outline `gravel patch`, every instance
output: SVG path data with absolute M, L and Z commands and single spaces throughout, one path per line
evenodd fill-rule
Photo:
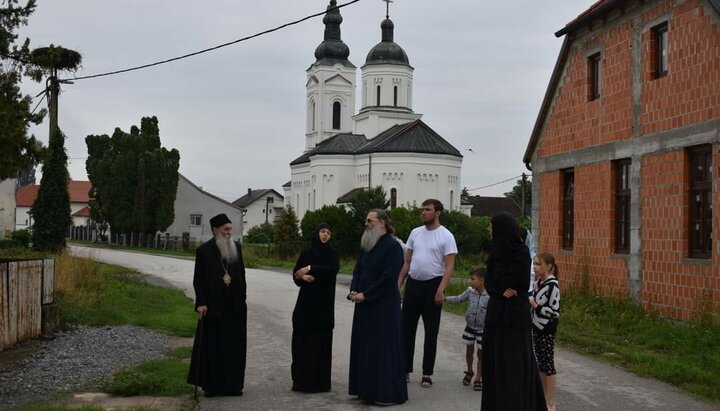
M 50 340 L 33 340 L 23 344 L 21 348 L 29 354 L 14 359 L 14 366 L 0 368 L 0 409 L 9 409 L 33 402 L 49 399 L 61 392 L 93 389 L 98 388 L 102 379 L 122 369 L 130 368 L 147 361 L 162 358 L 168 347 L 168 337 L 148 329 L 135 326 L 105 326 L 101 327 L 85 327 L 58 333 Z M 12 357 L 11 352 L 0 353 L 0 359 Z

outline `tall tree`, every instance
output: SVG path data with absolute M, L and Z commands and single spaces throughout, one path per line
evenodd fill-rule
M 67 155 L 64 148 L 65 135 L 57 128 L 50 138 L 48 148 L 48 157 L 43 163 L 41 182 L 37 197 L 30 211 L 34 221 L 32 231 L 32 242 L 35 250 L 56 252 L 62 250 L 65 246 L 65 239 L 68 228 L 72 222 L 69 194 L 68 190 L 69 174 L 67 170 Z
M 114 233 L 153 233 L 165 230 L 174 221 L 174 206 L 179 176 L 178 172 L 180 157 L 176 149 L 169 150 L 161 146 L 158 123 L 158 119 L 154 116 L 142 118 L 140 127 L 132 126 L 129 134 L 116 127 L 112 137 L 105 135 L 88 135 L 86 139 L 88 150 L 86 169 L 93 188 L 96 209 L 92 211 L 101 221 L 106 221 Z
M 299 232 L 299 224 L 297 216 L 292 205 L 288 204 L 280 215 L 274 226 L 275 228 L 275 239 L 279 256 L 282 260 L 297 256 L 301 243 Z
M 43 73 L 30 63 L 29 39 L 25 39 L 21 44 L 16 44 L 18 37 L 16 31 L 22 26 L 26 26 L 28 21 L 36 6 L 34 0 L 29 0 L 25 6 L 18 6 L 18 0 L 8 0 L 2 2 L 0 6 L 0 170 L 0 180 L 14 178 L 22 171 L 32 168 L 40 162 L 43 152 L 42 144 L 36 140 L 34 136 L 28 136 L 28 129 L 31 124 L 39 124 L 47 112 L 44 108 L 34 113 L 31 111 L 32 96 L 21 94 L 19 84 L 24 74 L 39 82 Z
M 531 197 L 532 181 L 526 178 L 517 180 L 516 184 L 510 192 L 503 193 L 505 196 L 512 199 L 517 205 L 521 210 L 523 207 L 523 192 L 524 194 L 524 204 L 531 204 Z

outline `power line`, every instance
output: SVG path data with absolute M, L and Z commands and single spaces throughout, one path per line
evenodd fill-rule
M 295 25 L 315 17 L 323 15 L 331 11 L 345 7 L 361 1 L 362 0 L 352 0 L 347 3 L 330 8 L 318 13 L 313 14 L 297 20 L 245 37 L 232 41 L 198 51 L 164 60 L 120 70 L 85 76 L 63 79 L 60 81 L 69 80 L 81 80 L 102 77 L 134 71 L 159 65 L 191 57 L 235 44 L 277 31 L 290 26 Z
M 467 190 L 468 192 L 473 191 L 479 190 L 491 187 L 511 181 L 522 177 L 522 175 L 519 175 L 514 177 L 488 185 Z
M 34 114 L 37 109 L 42 102 L 46 98 L 47 94 L 45 91 L 43 91 L 42 96 L 42 98 L 40 99 L 35 107 L 30 114 Z

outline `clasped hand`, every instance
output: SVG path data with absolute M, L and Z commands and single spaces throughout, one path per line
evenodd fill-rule
M 309 272 L 307 266 L 302 268 L 301 268 L 294 273 L 294 278 L 298 280 L 302 280 L 311 283 L 315 281 L 315 277 L 312 277 L 314 276 L 308 274 Z
M 503 296 L 508 299 L 514 297 L 518 295 L 516 290 L 512 289 L 513 288 L 508 288 L 503 292 Z
M 351 301 L 355 303 L 361 303 L 365 300 L 363 292 L 359 292 L 351 291 L 347 298 Z

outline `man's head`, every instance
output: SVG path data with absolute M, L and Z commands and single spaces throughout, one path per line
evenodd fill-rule
M 237 248 L 232 240 L 232 224 L 228 217 L 224 214 L 220 214 L 210 219 L 210 221 L 215 241 L 222 258 L 229 262 L 235 262 L 238 258 Z
M 376 244 L 380 237 L 385 234 L 391 234 L 394 232 L 392 224 L 386 211 L 379 209 L 374 209 L 369 212 L 365 221 L 365 230 L 361 239 L 361 245 L 364 250 L 367 251 L 371 250 Z
M 442 204 L 439 200 L 435 199 L 426 199 L 422 204 L 422 212 L 421 210 L 422 220 L 424 225 L 429 226 L 439 224 L 439 219 L 444 209 Z

